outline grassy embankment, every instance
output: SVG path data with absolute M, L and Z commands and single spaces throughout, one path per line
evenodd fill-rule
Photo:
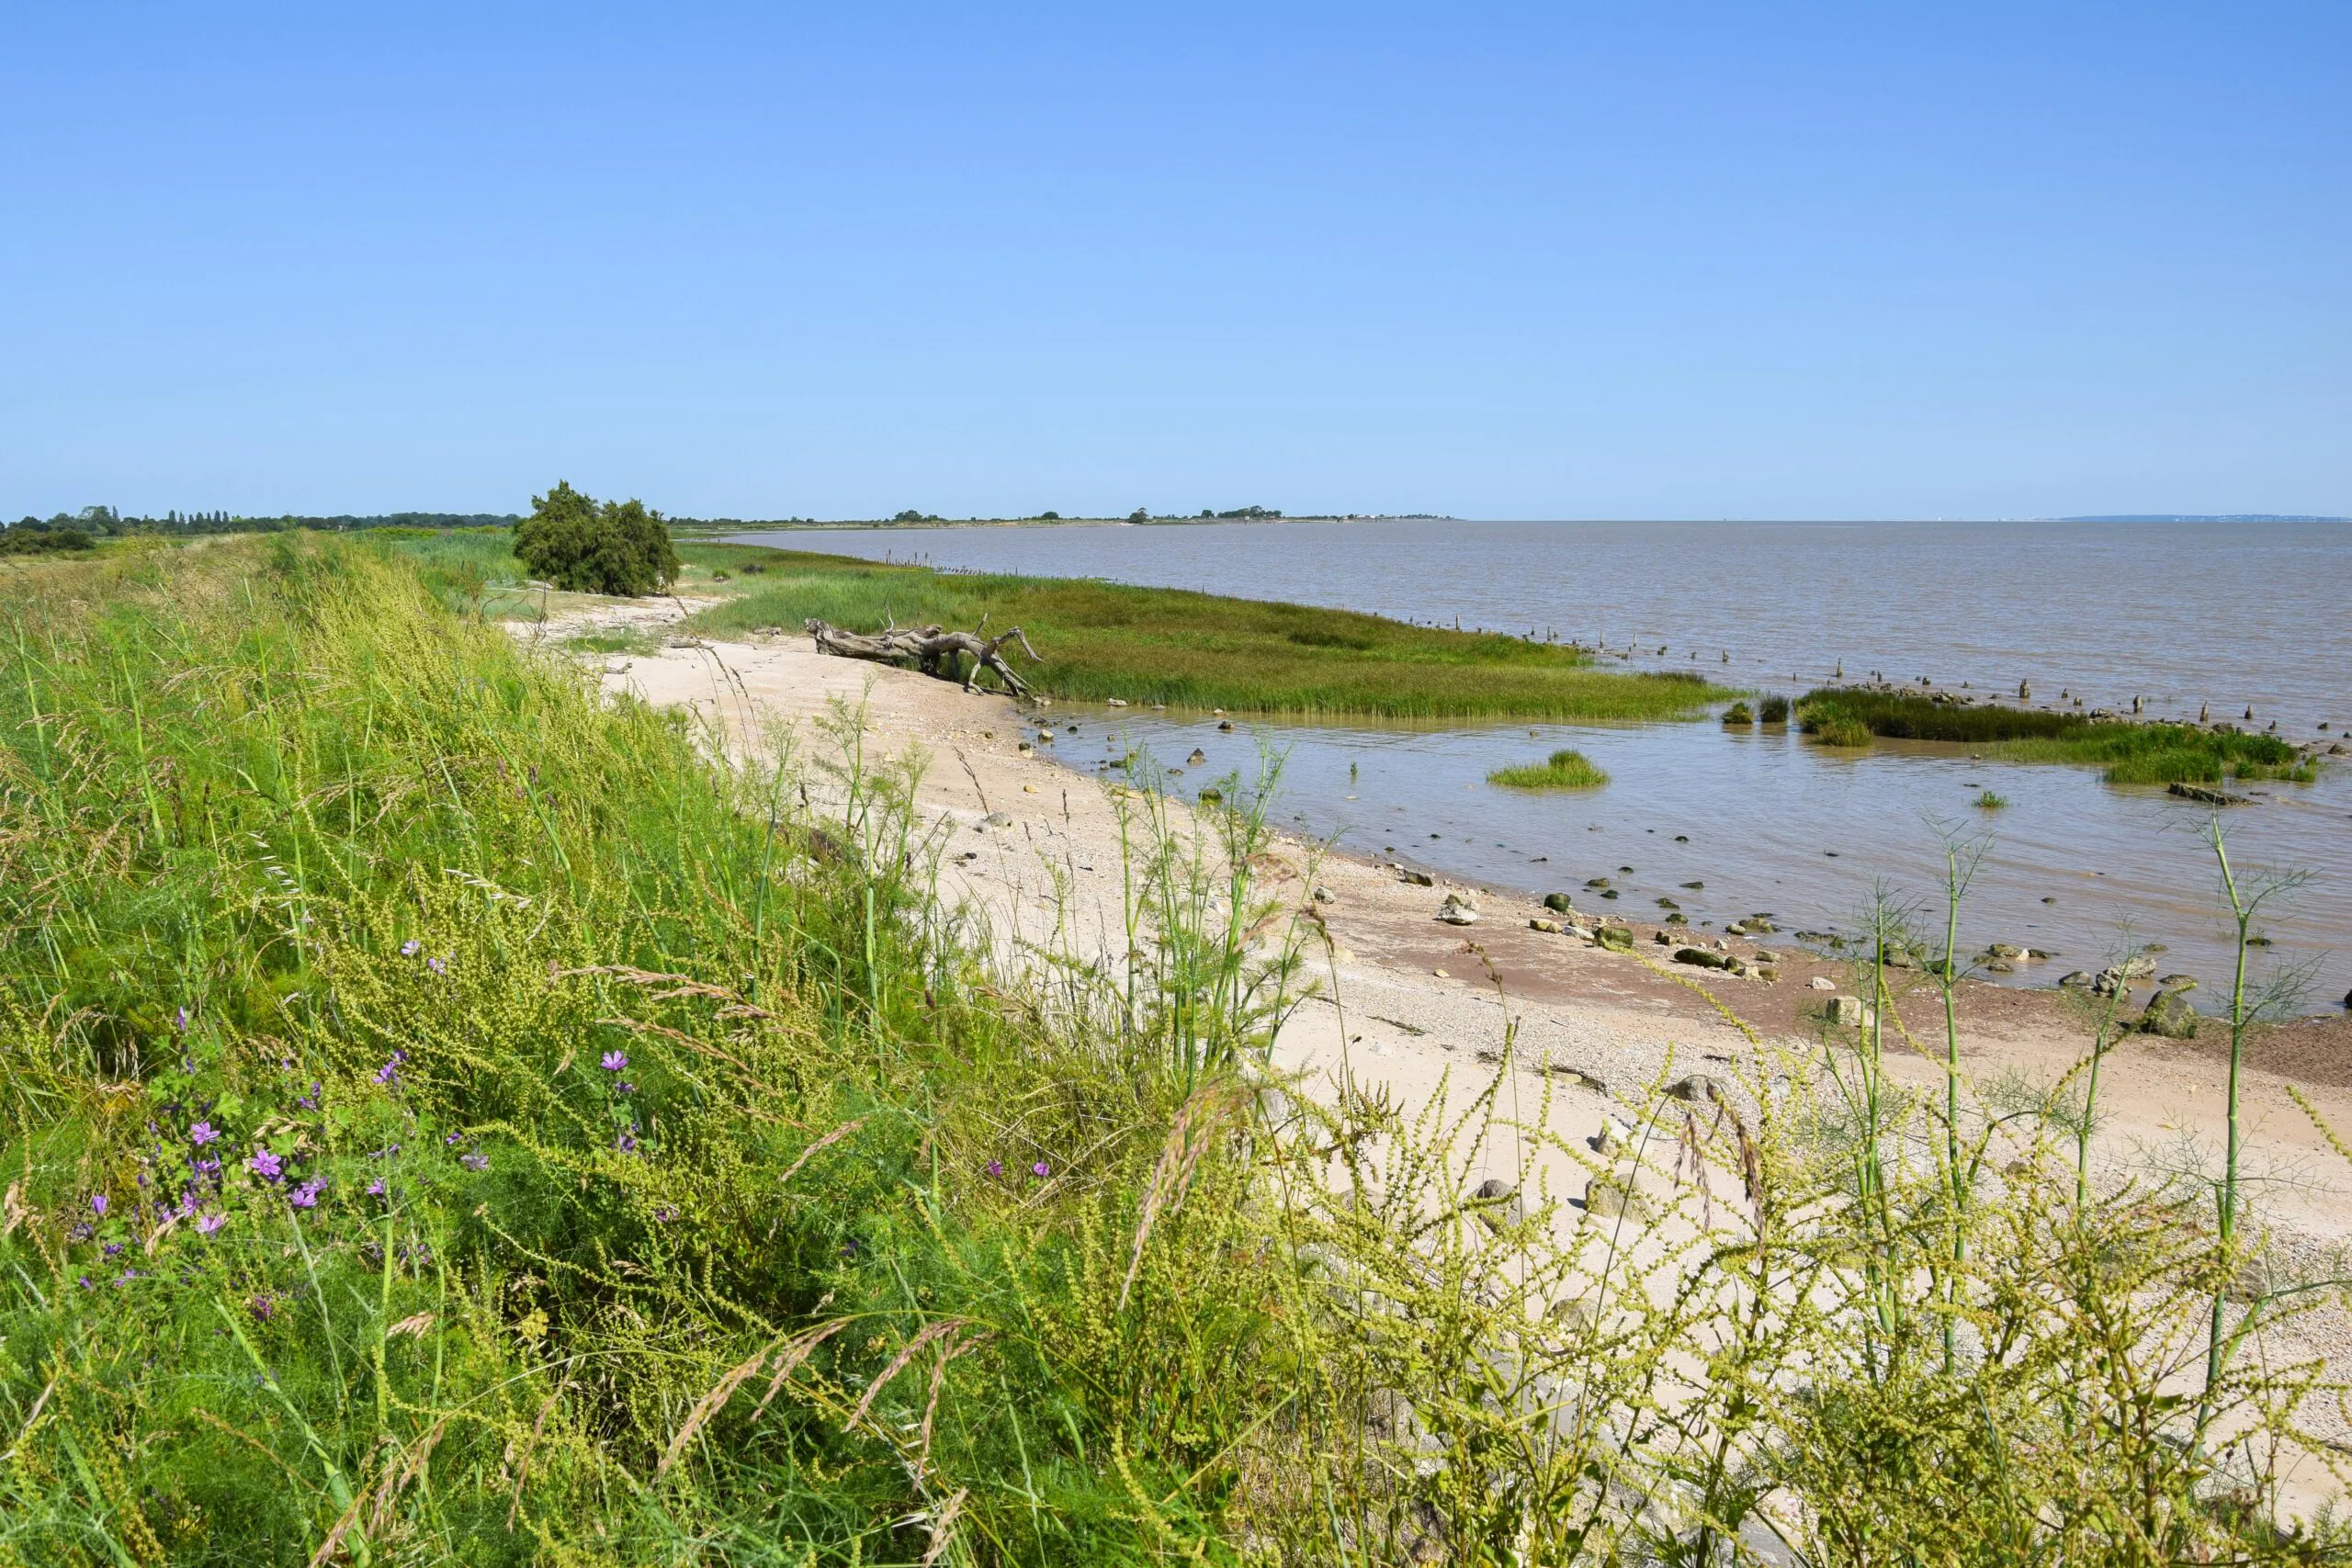
M 854 726 L 823 766 L 839 814 L 812 817 L 791 773 L 723 771 L 674 717 L 600 699 L 584 672 L 445 608 L 412 563 L 372 545 L 285 536 L 51 568 L 0 639 L 0 1560 L 13 1562 L 1235 1562 L 1721 1561 L 1741 1529 L 1792 1534 L 1812 1562 L 2323 1560 L 2266 1522 L 2299 1397 L 2335 1394 L 2222 1333 L 2225 1300 L 2282 1316 L 2324 1297 L 2248 1295 L 2244 1249 L 2201 1185 L 2099 1196 L 2088 1177 L 2098 1061 L 2120 1022 L 2104 998 L 2088 1066 L 2000 1134 L 1963 1104 L 1887 1089 L 1878 1029 L 1830 1038 L 1823 1058 L 1726 1066 L 1722 1114 L 1645 1090 L 1609 1152 L 1552 1140 L 1541 1103 L 1496 1115 L 1509 1065 L 1440 1112 L 1352 1097 L 1325 1107 L 1255 1091 L 1257 1061 L 1294 971 L 1250 948 L 1286 928 L 1249 880 L 1262 825 L 1240 812 L 1210 818 L 1205 846 L 1138 820 L 1133 977 L 1079 963 L 997 967 L 938 904 L 902 781 L 861 769 Z M 1593 1179 L 1582 1222 L 1535 1174 L 1533 1145 Z M 1877 964 L 1857 976 L 1883 1021 L 1906 1004 Z M 1517 1195 L 1463 1190 L 1481 1167 L 1510 1173 Z M 1688 1242 L 1630 1249 L 1650 1224 Z
M 2082 715 L 1936 701 L 1927 696 L 1854 688 L 1823 688 L 1807 693 L 1795 706 L 1803 729 L 1826 745 L 1861 746 L 1877 737 L 1964 743 L 2004 761 L 2063 762 L 2100 766 L 2110 784 L 2218 784 L 2226 778 L 2312 781 L 2315 766 L 2291 745 L 2274 736 L 2163 722 L 2093 720 Z
M 1080 580 L 948 573 L 805 552 L 738 549 L 734 566 L 764 566 L 756 584 L 700 615 L 696 624 L 719 636 L 776 624 L 796 629 L 812 616 L 854 630 L 934 623 L 956 628 L 1022 626 L 1045 660 L 1023 672 L 1048 695 L 1286 715 L 1429 719 L 1644 720 L 1690 717 L 1723 694 L 1696 678 L 1626 674 L 1595 669 L 1577 651 L 1504 636 L 1427 628 L 1352 612 Z
M 1564 749 L 1553 752 L 1543 762 L 1517 765 L 1496 770 L 1487 775 L 1487 782 L 1500 786 L 1529 790 L 1566 790 L 1596 788 L 1607 784 L 1609 775 L 1576 750 Z

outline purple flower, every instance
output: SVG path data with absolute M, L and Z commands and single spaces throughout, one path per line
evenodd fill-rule
M 627 1068 L 628 1058 L 625 1054 L 618 1050 L 605 1052 L 601 1058 L 600 1065 L 605 1071 L 617 1073 Z
M 181 1218 L 192 1217 L 198 1208 L 192 1190 L 184 1190 L 181 1199 L 175 1213 Z
M 404 942 L 399 950 L 401 956 L 413 958 L 421 950 L 421 942 L 415 939 L 411 939 Z
M 666 1204 L 658 1206 L 652 1211 L 652 1218 L 658 1223 L 665 1224 L 675 1221 L 678 1217 L 678 1211 L 673 1207 Z
M 616 1146 L 621 1153 L 635 1153 L 638 1148 L 638 1142 L 631 1130 L 623 1130 L 616 1135 Z
M 288 1190 L 288 1197 L 289 1203 L 297 1209 L 314 1209 L 325 1184 L 322 1178 L 314 1177 L 300 1185 Z
M 379 1177 L 370 1181 L 366 1190 L 367 1195 L 373 1197 L 385 1197 L 389 1191 L 385 1179 Z
M 93 1195 L 90 1199 L 90 1205 L 94 1213 L 100 1217 L 105 1216 L 108 1209 L 108 1199 L 104 1193 Z
M 460 1156 L 460 1164 L 476 1172 L 487 1170 L 491 1162 L 487 1156 L 478 1153 L 469 1153 Z
M 277 1182 L 283 1175 L 283 1163 L 280 1157 L 267 1149 L 256 1151 L 248 1163 L 249 1168 L 266 1181 Z
M 221 1229 L 228 1222 L 227 1215 L 217 1213 L 208 1213 L 196 1219 L 196 1229 L 199 1234 L 209 1235 Z
M 323 1085 L 314 1081 L 310 1094 L 298 1098 L 298 1106 L 305 1110 L 315 1111 L 319 1109 L 321 1092 Z
M 388 1060 L 377 1071 L 374 1076 L 375 1081 L 380 1085 L 390 1085 L 396 1081 L 398 1075 L 398 1060 Z
M 444 1141 L 446 1146 L 453 1146 L 462 1140 L 463 1134 L 454 1132 L 446 1135 Z
M 987 1162 L 986 1168 L 987 1175 L 992 1179 L 1001 1178 L 1003 1171 L 1003 1166 L 1001 1160 L 993 1158 Z
M 217 1158 L 200 1158 L 193 1162 L 193 1168 L 198 1175 L 208 1177 L 217 1177 L 221 1168 L 221 1162 Z
M 623 1096 L 632 1094 L 635 1090 L 636 1087 L 633 1082 L 622 1081 L 616 1085 L 616 1089 L 617 1093 Z
M 78 1287 L 85 1290 L 94 1289 L 93 1280 L 85 1274 L 77 1277 Z
M 1031 1168 L 1032 1174 L 1040 1179 L 1045 1179 L 1050 1177 L 1050 1168 L 1046 1161 L 1040 1160 L 1033 1165 Z
M 124 1250 L 124 1244 L 118 1242 L 110 1242 L 104 1245 L 103 1250 L 104 1256 L 110 1258 L 118 1256 Z
M 184 1005 L 176 1009 L 175 1022 L 175 1029 L 184 1032 L 188 1024 L 190 1016 L 187 1010 Z
M 134 1269 L 126 1269 L 124 1273 L 114 1280 L 113 1284 L 116 1289 L 120 1289 L 126 1286 L 131 1281 L 140 1277 L 139 1271 Z
M 252 1298 L 248 1308 L 255 1318 L 266 1322 L 275 1314 L 276 1304 L 271 1297 L 266 1293 Z
M 427 965 L 435 975 L 447 975 L 447 963 L 445 958 L 437 956 L 427 959 Z
M 221 1134 L 207 1121 L 197 1122 L 189 1130 L 189 1140 L 192 1145 L 200 1147 L 217 1140 Z

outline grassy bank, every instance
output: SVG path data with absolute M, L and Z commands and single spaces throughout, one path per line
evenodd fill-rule
M 1721 694 L 1698 680 L 1595 670 L 1575 650 L 1509 637 L 1420 627 L 1359 613 L 1071 579 L 1035 579 L 1002 574 L 953 574 L 797 551 L 742 549 L 735 566 L 764 565 L 757 583 L 697 618 L 714 635 L 738 635 L 766 625 L 796 628 L 811 616 L 862 632 L 896 623 L 968 628 L 1021 626 L 1046 661 L 1023 671 L 1047 695 L 1301 716 L 1623 720 L 1688 717 Z
M 2141 1186 L 2109 1202 L 2082 1176 L 2097 1106 L 2080 1094 L 2003 1132 L 1880 1086 L 1876 1032 L 1826 1041 L 1821 1057 L 1718 1066 L 1720 1090 L 1626 1089 L 1629 1142 L 1555 1149 L 1626 1212 L 1578 1220 L 1530 1164 L 1547 1119 L 1507 1067 L 1433 1109 L 1276 1093 L 1254 1065 L 1295 982 L 1278 905 L 1249 881 L 1264 840 L 1254 816 L 1133 822 L 1132 971 L 1063 960 L 1012 970 L 939 897 L 904 779 L 865 767 L 854 721 L 792 772 L 722 769 L 692 732 L 449 608 L 396 547 L 279 536 L 76 566 L 12 612 L 0 649 L 0 1562 L 20 1563 L 1238 1563 L 1723 1562 L 1742 1532 L 1791 1537 L 1812 1562 L 2322 1561 L 2343 1545 L 2271 1530 L 2272 1455 L 2316 1380 L 2234 1348 L 2180 1399 L 2188 1348 L 2245 1261 L 2200 1187 Z M 1884 1019 L 1901 1004 L 1883 968 L 1859 974 Z M 1516 1193 L 1464 1190 L 1478 1168 L 1509 1173 Z
M 1936 701 L 1928 696 L 1856 688 L 1823 688 L 1807 693 L 1795 705 L 1804 730 L 1828 744 L 1864 745 L 1873 737 L 1964 743 L 2003 760 L 2099 765 L 2111 784 L 2220 783 L 2228 778 L 2311 781 L 2314 767 L 2292 745 L 2273 736 L 2167 723 L 2091 719 L 2082 715 Z

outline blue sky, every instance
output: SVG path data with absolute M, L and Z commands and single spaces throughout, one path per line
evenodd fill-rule
M 518 509 L 555 478 L 694 515 L 988 514 L 1265 505 L 1509 516 L 2007 516 L 2121 511 L 2352 513 L 2352 5 L 1577 5 L 788 6 L 11 5 L 0 13 L 0 511 Z

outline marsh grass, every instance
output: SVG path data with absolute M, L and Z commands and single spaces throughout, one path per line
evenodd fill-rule
M 1809 1562 L 2340 1561 L 2344 1537 L 2277 1519 L 2279 1456 L 2330 1454 L 2300 1414 L 2337 1393 L 2263 1337 L 2327 1292 L 2219 1294 L 2255 1242 L 2214 1191 L 2118 1190 L 2087 1179 L 2100 1033 L 2077 1134 L 1976 1104 L 1950 1051 L 1943 1093 L 1904 1092 L 1886 1073 L 1919 972 L 1887 965 L 1926 941 L 1884 909 L 1859 975 L 1873 1026 L 1753 1050 L 1697 1089 L 1676 1062 L 1613 1102 L 1627 1132 L 1600 1150 L 1557 1131 L 1550 1086 L 1504 1032 L 1497 1063 L 1410 1105 L 1351 1071 L 1313 1095 L 1267 1066 L 1271 1033 L 1329 969 L 1329 942 L 1266 834 L 1267 776 L 1201 815 L 1130 790 L 1119 929 L 1070 942 L 1067 904 L 1017 931 L 940 896 L 944 828 L 911 809 L 918 759 L 878 764 L 853 708 L 774 765 L 729 765 L 717 735 L 596 690 L 582 670 L 462 615 L 392 547 L 288 536 L 79 567 L 14 614 L 0 646 L 0 1558 L 12 1562 L 1725 1562 L 1792 1549 Z M 1651 1219 L 1575 1212 L 1585 1181 L 1639 1197 Z
M 1927 696 L 1853 688 L 1825 688 L 1807 693 L 1795 706 L 1802 728 L 1826 745 L 1865 745 L 1873 737 L 1965 743 L 2000 760 L 2099 765 L 2110 784 L 2218 784 L 2228 777 L 2312 782 L 2316 769 L 2292 745 L 2273 736 L 2167 723 L 2090 719 L 2081 715 L 1935 701 Z
M 1695 677 L 1672 674 L 1629 675 L 1595 669 L 1576 649 L 1504 636 L 1421 627 L 1360 613 L 1076 579 L 1035 579 L 1005 574 L 953 574 L 805 552 L 761 551 L 768 569 L 757 585 L 697 616 L 696 624 L 715 635 L 736 635 L 771 625 L 796 629 L 812 616 L 854 630 L 933 623 L 961 628 L 1022 626 L 1045 658 L 1023 674 L 1050 696 L 1294 715 L 1634 720 L 1691 717 L 1724 694 Z
M 1487 783 L 1505 787 L 1526 790 L 1560 790 L 1598 788 L 1609 783 L 1609 775 L 1575 750 L 1565 749 L 1553 751 L 1543 762 L 1508 767 L 1488 773 Z

